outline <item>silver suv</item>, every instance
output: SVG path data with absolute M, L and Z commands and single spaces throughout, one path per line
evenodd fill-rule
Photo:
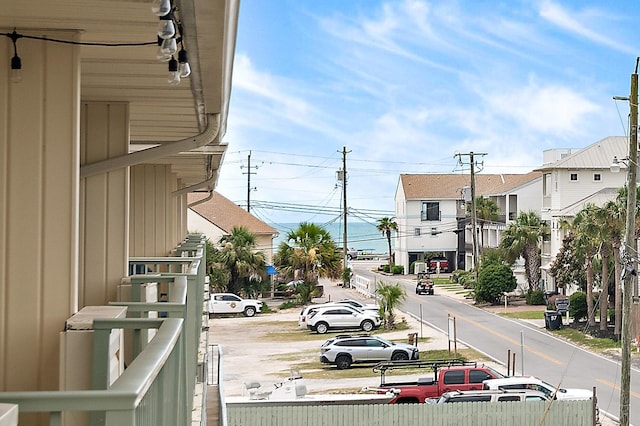
M 396 343 L 388 341 L 380 337 L 364 334 L 362 335 L 339 335 L 324 342 L 320 349 L 320 362 L 327 364 L 335 364 L 338 369 L 347 369 L 354 363 L 361 363 L 376 362 L 394 360 L 419 360 L 419 351 L 417 347 L 403 343 Z
M 365 332 L 369 332 L 381 325 L 382 321 L 378 312 L 368 310 L 364 311 L 349 305 L 343 305 L 324 307 L 313 310 L 306 317 L 307 328 L 320 334 L 325 334 L 330 329 L 350 329 L 359 328 Z

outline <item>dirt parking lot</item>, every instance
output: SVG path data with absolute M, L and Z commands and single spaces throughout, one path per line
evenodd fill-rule
M 339 372 L 335 367 L 319 364 L 319 348 L 326 339 L 335 333 L 320 335 L 298 327 L 297 323 L 300 307 L 249 317 L 217 317 L 210 320 L 209 342 L 221 346 L 223 355 L 224 387 L 226 396 L 239 396 L 247 394 L 244 383 L 251 381 L 259 381 L 264 389 L 270 389 L 274 383 L 281 381 L 288 377 L 292 368 L 298 368 L 305 379 L 309 393 L 322 393 L 361 389 L 364 386 L 377 386 L 380 382 L 379 374 L 372 371 L 373 364 L 356 365 L 354 369 L 358 377 L 335 379 Z M 450 346 L 447 336 L 433 329 L 402 313 L 398 313 L 396 321 L 405 321 L 408 327 L 400 331 L 386 332 L 378 330 L 376 333 L 389 340 L 407 342 L 409 333 L 418 333 L 420 337 L 418 347 L 421 352 L 438 349 L 446 351 Z M 374 300 L 365 298 L 352 289 L 345 289 L 330 284 L 325 286 L 324 298 L 314 300 L 314 302 L 352 298 L 371 304 Z M 283 301 L 268 299 L 267 304 L 275 310 Z M 501 366 L 489 363 L 500 371 L 505 369 Z M 458 344 L 458 350 L 469 349 Z M 428 371 L 421 375 L 432 375 Z

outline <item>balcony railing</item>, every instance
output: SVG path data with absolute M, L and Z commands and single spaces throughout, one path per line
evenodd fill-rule
M 176 251 L 176 257 L 132 258 L 130 262 L 135 271 L 145 272 L 127 277 L 131 284 L 131 301 L 110 303 L 114 305 L 126 306 L 128 318 L 114 319 L 95 319 L 93 323 L 93 360 L 91 373 L 93 390 L 32 391 L 0 393 L 0 403 L 18 404 L 19 413 L 49 413 L 49 425 L 60 426 L 65 424 L 65 418 L 75 412 L 90 413 L 90 425 L 125 426 L 186 426 L 192 424 L 192 413 L 197 374 L 199 346 L 202 333 L 205 278 L 205 264 L 204 242 L 198 237 L 190 237 Z M 133 336 L 130 351 L 134 359 L 123 372 L 109 385 L 109 350 L 111 332 L 115 329 L 130 330 Z M 141 286 L 151 282 L 158 283 L 167 288 L 167 301 L 143 302 Z M 160 318 L 150 318 L 152 312 Z M 141 265 L 143 269 L 134 269 Z

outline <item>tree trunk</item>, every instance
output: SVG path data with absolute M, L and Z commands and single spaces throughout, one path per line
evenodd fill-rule
M 538 252 L 537 246 L 532 244 L 528 244 L 525 248 L 523 255 L 525 262 L 525 272 L 529 287 L 531 291 L 539 290 L 539 277 Z
M 614 252 L 614 267 L 615 303 L 615 314 L 614 331 L 614 335 L 620 336 L 621 332 L 622 303 L 622 292 L 620 280 L 621 274 L 619 244 L 614 247 L 613 254 Z
M 390 267 L 392 267 L 394 263 L 393 257 L 391 251 L 391 235 L 390 231 L 387 231 L 386 235 L 388 244 L 389 262 Z
M 599 306 L 600 312 L 600 325 L 599 329 L 602 331 L 606 331 L 608 326 L 608 304 L 609 282 L 608 270 L 609 264 L 609 254 L 607 253 L 602 255 L 602 290 L 600 296 Z
M 594 275 L 591 257 L 587 256 L 587 260 L 585 261 L 586 271 L 586 294 L 588 326 L 595 326 L 595 319 L 593 299 L 593 285 Z

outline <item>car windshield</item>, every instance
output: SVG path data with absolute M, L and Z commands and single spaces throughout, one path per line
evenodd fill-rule
M 557 392 L 556 391 L 556 386 L 554 386 L 542 380 L 540 380 L 541 384 L 543 385 L 551 391 L 551 393 Z M 558 388 L 558 392 L 562 392 L 563 390 L 562 388 Z
M 386 344 L 387 345 L 392 346 L 396 344 L 385 339 L 380 337 L 376 337 L 376 339 Z
M 501 373 L 490 367 L 486 366 L 485 367 L 497 378 L 505 378 L 505 376 Z
M 330 345 L 337 339 L 333 338 L 331 339 L 329 339 L 324 342 L 321 346 L 321 347 L 325 347 Z

